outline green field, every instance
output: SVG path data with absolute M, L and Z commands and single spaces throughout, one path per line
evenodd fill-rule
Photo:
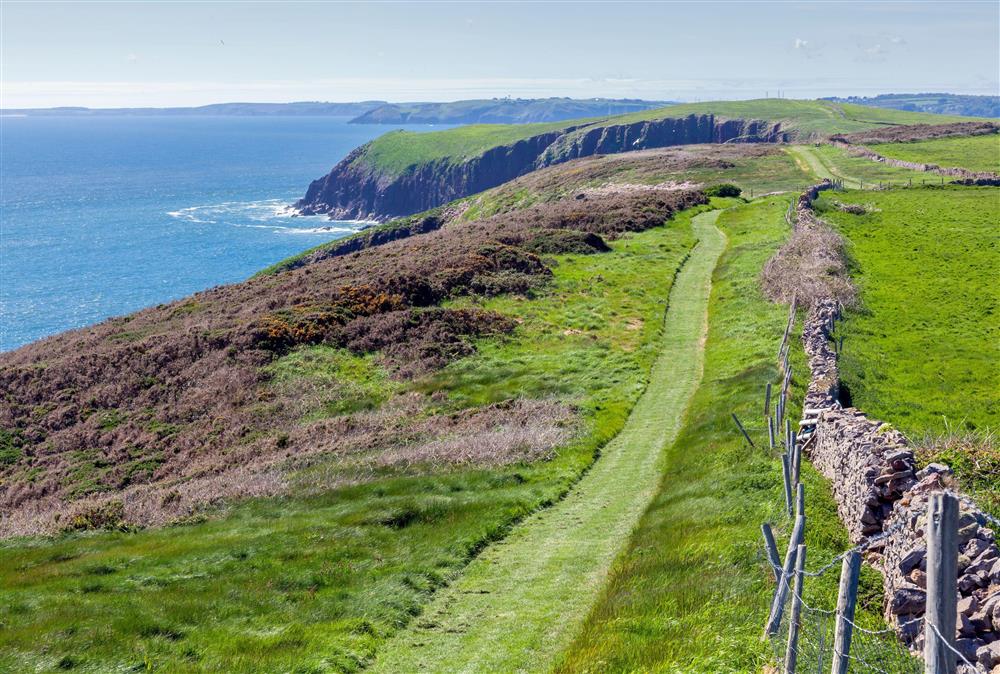
M 818 203 L 825 216 L 847 237 L 854 266 L 853 275 L 860 289 L 861 308 L 849 312 L 838 330 L 845 340 L 841 363 L 843 380 L 853 404 L 873 417 L 889 421 L 918 442 L 925 434 L 939 434 L 949 429 L 982 433 L 997 429 L 1000 416 L 997 394 L 1000 389 L 1000 296 L 997 259 L 1000 236 L 997 229 L 1000 195 L 995 188 L 943 187 L 871 193 L 850 192 L 822 198 Z M 950 457 L 972 486 L 984 487 L 979 495 L 995 511 L 1000 505 L 995 489 L 995 458 L 955 455 Z M 871 205 L 876 211 L 860 216 L 826 208 L 832 198 Z
M 771 647 L 761 639 L 774 581 L 762 553 L 760 523 L 775 522 L 777 538 L 788 537 L 789 522 L 784 513 L 780 460 L 769 452 L 759 414 L 765 382 L 779 380 L 774 360 L 788 311 L 764 300 L 758 285 L 759 269 L 788 233 L 783 217 L 787 203 L 779 197 L 726 211 L 717 223 L 730 239 L 714 278 L 703 384 L 695 395 L 680 437 L 666 453 L 666 472 L 658 493 L 634 533 L 629 549 L 616 563 L 600 600 L 557 672 L 675 672 L 711 674 L 757 672 L 771 661 Z M 809 569 L 817 568 L 849 545 L 824 479 L 804 463 Z M 881 584 L 879 576 L 868 568 L 863 572 L 859 621 L 870 626 L 881 625 Z M 814 605 L 829 608 L 836 602 L 836 571 L 807 583 L 805 599 Z M 758 449 L 748 448 L 733 425 L 730 413 L 735 411 L 750 428 Z M 804 371 L 804 354 L 794 349 L 796 372 Z M 796 381 L 793 399 L 801 399 L 803 382 Z
M 830 145 L 796 145 L 787 147 L 787 152 L 794 157 L 802 170 L 810 172 L 816 179 L 843 180 L 846 187 L 871 188 L 885 183 L 898 184 L 921 184 L 925 182 L 938 182 L 940 178 L 932 174 L 894 167 L 862 157 L 854 157 L 847 154 L 843 149 Z
M 365 162 L 389 174 L 398 175 L 413 165 L 446 159 L 455 164 L 482 154 L 490 148 L 513 143 L 519 140 L 546 133 L 560 131 L 583 120 L 528 124 L 488 124 L 468 125 L 442 131 L 422 132 L 395 131 L 382 135 L 370 144 L 364 154 Z
M 498 298 L 496 306 L 523 321 L 513 338 L 480 343 L 478 353 L 406 388 L 437 393 L 442 414 L 484 401 L 556 397 L 577 407 L 582 421 L 576 439 L 549 461 L 498 469 L 393 475 L 315 495 L 252 501 L 232 507 L 224 517 L 161 529 L 136 532 L 71 534 L 53 539 L 7 540 L 0 545 L 0 671 L 24 671 L 153 669 L 174 672 L 354 671 L 370 661 L 379 645 L 419 612 L 434 590 L 456 575 L 487 543 L 504 535 L 513 522 L 558 499 L 594 460 L 596 450 L 621 430 L 648 377 L 675 268 L 693 244 L 689 211 L 666 226 L 614 241 L 611 254 L 558 257 L 554 281 L 534 299 Z M 373 405 L 396 392 L 370 361 L 341 355 L 326 347 L 310 347 L 275 364 L 281 385 L 328 383 L 347 389 L 357 405 Z M 320 406 L 316 414 L 340 413 Z
M 1000 134 L 937 139 L 903 143 L 889 143 L 870 145 L 871 149 L 887 157 L 915 162 L 936 164 L 945 167 L 960 167 L 975 171 L 1000 172 Z

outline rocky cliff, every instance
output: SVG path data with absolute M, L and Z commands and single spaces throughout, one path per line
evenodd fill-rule
M 496 146 L 472 158 L 457 162 L 450 158 L 415 164 L 396 174 L 383 170 L 368 157 L 369 144 L 354 150 L 327 175 L 311 183 L 305 196 L 295 206 L 305 215 L 327 214 L 334 219 L 361 219 L 380 220 L 417 213 L 498 185 L 538 168 L 581 157 L 696 143 L 755 142 L 780 142 L 789 140 L 780 123 L 757 120 L 723 119 L 707 114 L 621 124 L 594 123 L 540 134 L 505 145 Z

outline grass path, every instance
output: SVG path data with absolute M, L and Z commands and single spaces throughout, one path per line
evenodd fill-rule
M 560 650 L 570 642 L 599 595 L 610 568 L 655 493 L 664 466 L 663 449 L 676 439 L 688 404 L 701 379 L 712 273 L 727 240 L 715 226 L 720 210 L 698 215 L 691 221 L 699 242 L 679 273 L 672 290 L 659 355 L 650 374 L 650 380 L 621 433 L 604 448 L 600 459 L 565 499 L 527 519 L 504 540 L 485 550 L 456 582 L 439 593 L 424 612 L 383 648 L 371 669 L 376 672 L 543 671 L 549 669 Z
M 811 174 L 819 180 L 825 179 L 834 180 L 838 179 L 856 182 L 860 182 L 860 178 L 843 174 L 830 166 L 814 151 L 810 147 L 802 145 L 792 145 L 784 149 L 793 157 L 803 170 Z

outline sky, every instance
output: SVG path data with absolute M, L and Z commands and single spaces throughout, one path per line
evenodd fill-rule
M 0 0 L 0 108 L 75 105 L 93 107 L 184 106 L 223 102 L 352 101 L 372 99 L 403 101 L 519 96 L 624 97 L 683 101 L 754 98 L 778 94 L 791 98 L 933 91 L 997 95 L 1000 88 L 1000 1 L 921 2 L 59 2 Z

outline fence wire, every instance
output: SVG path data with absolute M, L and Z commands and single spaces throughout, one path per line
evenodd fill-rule
M 778 582 L 787 589 L 781 621 L 776 634 L 769 639 L 779 672 L 789 671 L 788 655 L 789 631 L 793 602 L 797 600 L 801 603 L 797 641 L 794 649 L 795 661 L 794 672 L 824 674 L 829 673 L 834 657 L 834 641 L 838 612 L 834 609 L 826 609 L 811 605 L 796 593 L 792 581 L 781 576 Z M 852 628 L 852 638 L 848 655 L 850 674 L 924 674 L 923 662 L 916 657 L 900 642 L 894 629 L 890 627 L 874 630 L 860 626 L 855 621 L 848 621 Z M 835 565 L 828 563 L 816 571 L 806 573 L 803 577 L 818 577 Z M 921 617 L 913 622 L 923 622 Z M 837 561 L 844 555 L 838 555 Z

